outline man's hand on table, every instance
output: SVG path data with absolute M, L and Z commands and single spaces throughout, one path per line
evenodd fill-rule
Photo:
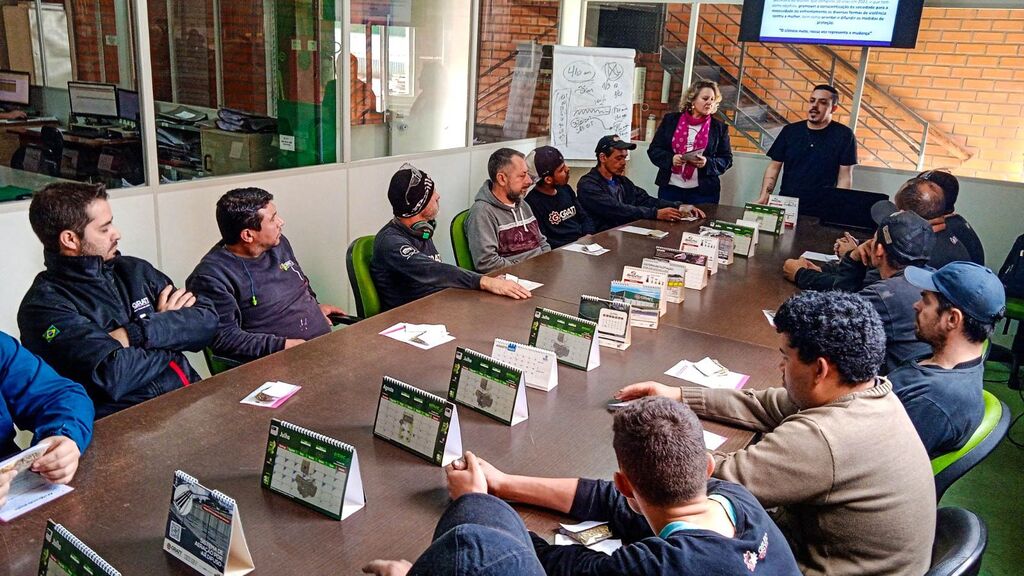
M 682 396 L 681 388 L 677 387 L 669 386 L 653 381 L 646 381 L 629 385 L 621 389 L 614 395 L 615 399 L 622 401 L 629 401 L 648 396 L 659 396 L 677 400 L 681 400 Z
M 362 572 L 368 574 L 373 574 L 377 576 L 405 576 L 410 571 L 412 564 L 406 560 L 382 560 L 378 559 L 372 561 L 361 568 Z
M 806 268 L 820 272 L 822 270 L 817 265 L 804 258 L 799 258 L 795 259 L 787 259 L 783 266 L 783 274 L 788 281 L 795 282 L 796 280 L 796 275 L 799 270 Z
M 482 276 L 480 286 L 482 290 L 498 295 L 516 299 L 524 299 L 532 297 L 532 293 L 520 284 L 502 277 L 497 278 L 486 276 Z

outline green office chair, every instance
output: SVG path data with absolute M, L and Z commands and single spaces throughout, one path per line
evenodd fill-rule
M 358 316 L 364 318 L 376 315 L 381 311 L 381 305 L 378 293 L 370 273 L 370 265 L 373 253 L 374 236 L 362 236 L 353 241 L 348 248 L 346 256 L 346 266 L 349 279 L 355 298 Z
M 457 265 L 461 268 L 472 271 L 475 271 L 472 255 L 469 249 L 468 239 L 465 230 L 465 223 L 470 211 L 468 209 L 461 212 L 454 217 L 451 223 L 450 230 L 451 242 Z
M 985 408 L 982 422 L 970 438 L 965 446 L 956 451 L 939 456 L 931 461 L 936 487 L 936 501 L 940 500 L 947 489 L 957 480 L 987 457 L 1007 434 L 1010 417 L 1010 410 L 1002 401 L 987 391 L 983 391 Z
M 204 358 L 211 375 L 216 375 L 241 365 L 243 363 L 238 361 L 214 354 L 212 348 L 206 346 L 203 350 Z

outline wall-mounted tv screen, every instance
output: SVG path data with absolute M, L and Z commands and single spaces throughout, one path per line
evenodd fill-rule
M 740 34 L 740 41 L 804 44 L 818 44 L 907 48 L 915 48 L 924 0 L 744 0 Z

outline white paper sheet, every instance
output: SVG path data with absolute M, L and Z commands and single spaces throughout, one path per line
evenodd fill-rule
M 8 522 L 44 504 L 72 491 L 72 487 L 66 485 L 51 484 L 38 474 L 26 471 L 18 474 L 11 484 L 7 502 L 0 509 L 0 521 Z
M 693 363 L 687 360 L 682 360 L 664 373 L 667 375 L 694 383 L 705 387 L 714 388 L 741 389 L 749 378 L 748 375 L 737 373 L 730 371 L 727 375 L 715 377 L 709 377 L 704 375 L 694 367 Z
M 399 323 L 379 333 L 390 338 L 407 343 L 422 349 L 429 349 L 456 339 L 448 333 L 445 325 L 422 325 Z
M 775 328 L 774 319 L 775 315 L 775 311 L 764 309 L 766 310 L 761 310 L 771 326 Z
M 610 251 L 610 250 L 596 243 L 584 245 L 578 243 L 574 243 L 562 247 L 562 249 L 594 256 L 601 255 Z
M 829 262 L 838 261 L 839 257 L 833 254 L 827 254 L 818 252 L 810 251 L 806 251 L 801 254 L 800 258 L 817 261 L 825 262 Z
M 560 524 L 561 527 L 566 530 L 574 533 L 579 532 L 609 523 L 606 521 L 585 521 L 577 524 Z
M 661 239 L 667 237 L 669 232 L 636 226 L 627 225 L 620 228 L 618 230 L 623 232 L 652 237 L 657 239 Z
M 707 449 L 711 450 L 715 450 L 725 443 L 727 439 L 726 437 L 704 430 L 703 433 L 704 442 Z
M 536 282 L 515 276 L 511 274 L 504 274 L 505 278 L 510 281 L 515 282 L 526 289 L 532 292 L 534 290 L 545 285 L 542 283 Z
M 274 382 L 267 382 L 262 385 L 245 397 L 240 403 L 269 408 L 276 408 L 280 406 L 298 391 L 302 387 L 282 382 L 276 381 Z

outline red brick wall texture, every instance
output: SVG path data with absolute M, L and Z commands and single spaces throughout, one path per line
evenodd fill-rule
M 861 110 L 858 129 L 862 164 L 913 168 L 917 154 L 885 125 L 898 125 L 914 142 L 919 140 L 923 129 L 915 114 L 929 124 L 925 167 L 948 167 L 960 175 L 1017 181 L 1024 180 L 1024 10 L 962 9 L 925 8 L 916 49 L 871 49 L 867 77 L 878 85 L 865 91 L 864 102 L 877 110 L 880 120 Z M 551 41 L 546 34 L 540 42 L 553 43 L 557 26 L 557 2 L 482 0 L 478 91 L 478 133 L 504 122 L 508 79 L 511 73 L 511 61 L 498 64 L 514 50 L 517 41 L 527 41 L 551 26 Z M 782 46 L 750 44 L 747 51 L 745 88 L 794 121 L 803 118 L 806 95 L 823 78 Z M 714 58 L 734 77 L 738 72 L 739 47 L 738 42 L 740 5 L 702 5 L 697 47 Z M 660 104 L 663 76 L 657 55 L 640 54 L 636 65 L 646 67 L 645 106 L 634 113 L 634 127 L 642 139 L 648 114 L 658 117 L 674 107 L 683 87 L 673 80 L 670 105 Z M 664 43 L 681 47 L 688 34 L 689 6 L 669 3 Z M 548 78 L 539 79 L 529 132 L 531 136 L 547 134 Z M 803 55 L 829 70 L 832 59 L 818 48 L 807 46 L 799 48 Z M 853 90 L 856 71 L 837 66 L 836 79 Z M 856 69 L 860 49 L 834 49 Z M 835 119 L 849 123 L 849 96 L 845 96 Z M 757 149 L 737 134 L 732 135 L 735 149 L 753 151 Z

